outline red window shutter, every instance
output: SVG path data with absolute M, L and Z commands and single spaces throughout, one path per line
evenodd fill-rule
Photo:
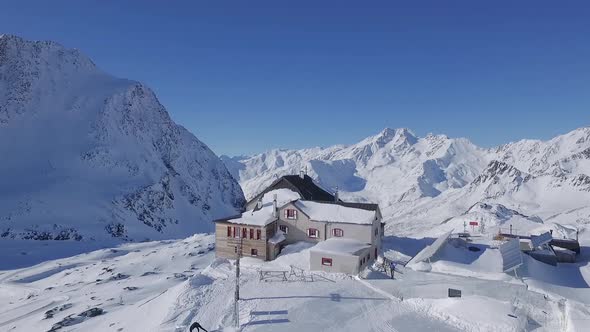
M 227 226 L 227 237 L 231 237 L 231 226 Z
M 250 229 L 250 239 L 253 239 L 254 237 L 254 229 Z
M 242 228 L 242 238 L 247 238 L 247 228 Z
M 236 235 L 236 228 L 234 225 L 233 230 L 233 236 L 235 239 Z
M 256 236 L 257 234 L 257 240 L 260 240 L 261 236 L 261 230 L 259 229 L 258 228 L 257 232 Z

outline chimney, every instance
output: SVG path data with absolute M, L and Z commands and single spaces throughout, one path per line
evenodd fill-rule
M 273 197 L 273 217 L 276 218 L 278 217 L 278 211 L 277 198 L 277 194 L 274 194 Z
M 336 203 L 337 202 L 339 201 L 339 190 L 338 186 L 336 186 L 335 191 L 334 198 Z
M 305 174 L 303 170 L 300 170 L 300 171 L 299 175 L 301 179 L 304 179 L 305 178 Z

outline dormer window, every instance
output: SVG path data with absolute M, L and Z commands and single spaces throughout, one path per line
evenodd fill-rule
M 297 219 L 297 210 L 293 209 L 285 209 L 284 211 L 285 217 L 286 219 L 295 220 Z

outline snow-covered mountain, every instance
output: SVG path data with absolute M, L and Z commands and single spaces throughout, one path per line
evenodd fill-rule
M 211 218 L 234 213 L 245 201 L 240 187 L 217 156 L 205 145 L 184 128 L 174 123 L 151 90 L 139 82 L 116 78 L 103 72 L 88 58 L 76 50 L 67 49 L 54 42 L 33 42 L 9 35 L 0 35 L 0 238 L 49 239 L 121 239 L 136 240 L 181 237 L 200 231 L 212 231 Z
M 494 218 L 492 210 L 502 209 L 515 210 L 515 215 L 534 216 L 522 219 L 532 223 L 522 226 L 528 229 L 547 228 L 557 229 L 556 222 L 583 226 L 590 222 L 590 128 L 581 128 L 548 141 L 524 140 L 489 149 L 480 148 L 463 138 L 452 138 L 442 135 L 430 135 L 420 138 L 407 129 L 387 129 L 356 144 L 297 150 L 273 150 L 249 157 L 221 157 L 230 171 L 240 182 L 247 197 L 251 197 L 279 176 L 306 170 L 318 183 L 331 190 L 339 189 L 342 197 L 351 200 L 366 200 L 379 202 L 391 232 L 412 234 L 437 232 L 451 224 L 450 219 L 468 214 L 471 208 L 477 204 L 495 204 L 493 209 L 480 210 Z M 494 219 L 493 224 L 499 227 L 503 221 Z M 553 220 L 550 226 L 543 223 L 548 220 Z

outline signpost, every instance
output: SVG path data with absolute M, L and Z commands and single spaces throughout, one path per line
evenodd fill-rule
M 240 259 L 242 255 L 242 244 L 243 240 L 241 227 L 237 227 L 236 233 L 237 237 L 227 242 L 236 249 L 236 283 L 235 287 L 234 308 L 234 319 L 236 328 L 239 328 L 239 294 L 240 294 L 239 290 L 240 268 Z
M 468 225 L 472 226 L 472 232 L 474 232 L 475 228 L 475 226 L 477 226 L 480 224 L 476 221 L 472 221 L 468 223 L 470 224 Z

